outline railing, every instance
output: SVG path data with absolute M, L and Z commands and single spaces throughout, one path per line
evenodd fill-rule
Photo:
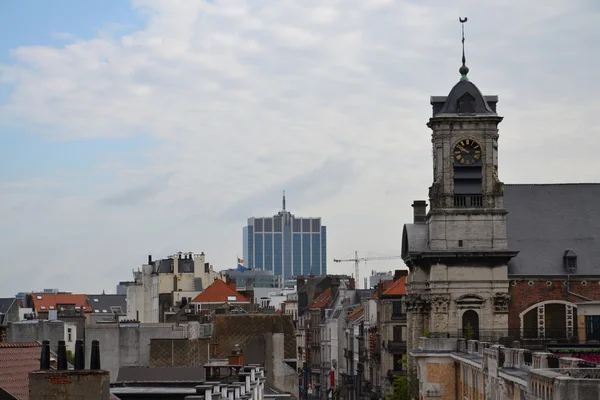
M 454 207 L 462 208 L 471 207 L 483 207 L 483 195 L 454 195 Z
M 407 347 L 407 343 L 402 341 L 389 341 L 387 344 L 387 349 L 390 353 L 397 354 L 402 353 L 406 353 Z
M 507 329 L 503 330 L 483 330 L 472 332 L 464 330 L 459 330 L 451 332 L 431 332 L 429 337 L 436 338 L 464 338 L 486 342 L 501 344 L 508 347 L 514 342 L 519 341 L 522 347 L 542 347 L 548 345 L 574 344 L 579 343 L 577 336 L 567 336 L 567 332 L 563 329 L 555 330 L 546 329 L 544 337 L 538 337 L 538 333 L 537 329 Z

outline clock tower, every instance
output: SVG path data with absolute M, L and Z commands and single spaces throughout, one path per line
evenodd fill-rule
M 469 80 L 464 51 L 464 37 L 463 33 L 463 54 L 459 81 L 446 96 L 431 96 L 432 114 L 427 125 L 432 130 L 433 164 L 433 182 L 429 190 L 430 206 L 425 218 L 419 218 L 415 207 L 415 223 L 404 225 L 402 255 L 411 272 L 408 276 L 406 305 L 409 316 L 409 328 L 408 346 L 414 348 L 427 330 L 432 336 L 457 335 L 485 340 L 486 335 L 508 336 L 508 261 L 517 254 L 508 250 L 506 224 L 507 213 L 503 204 L 503 184 L 498 177 L 498 127 L 503 118 L 497 112 L 498 96 L 486 96 Z

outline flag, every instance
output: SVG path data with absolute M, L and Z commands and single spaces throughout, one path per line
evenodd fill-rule
M 246 269 L 242 264 L 238 264 L 237 267 L 237 271 L 242 272 L 246 271 Z
M 242 264 L 243 266 L 244 261 L 242 258 L 241 260 L 238 256 L 237 260 L 238 264 Z

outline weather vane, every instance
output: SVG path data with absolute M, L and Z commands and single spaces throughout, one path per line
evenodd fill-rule
M 461 23 L 462 29 L 462 65 L 459 70 L 459 71 L 461 75 L 461 80 L 468 80 L 467 75 L 469 71 L 469 69 L 466 65 L 465 48 L 464 42 L 465 44 L 464 25 L 468 19 L 467 17 L 461 18 L 463 17 L 459 17 L 459 22 Z

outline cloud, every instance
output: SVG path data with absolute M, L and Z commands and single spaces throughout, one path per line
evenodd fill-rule
M 155 145 L 136 152 L 116 152 L 82 177 L 47 170 L 50 177 L 0 182 L 4 195 L 1 227 L 3 252 L 9 265 L 35 266 L 41 271 L 36 277 L 12 276 L 13 282 L 0 282 L 0 295 L 50 284 L 97 292 L 119 280 L 127 279 L 149 252 L 161 256 L 177 250 L 204 251 L 217 269 L 230 267 L 241 250 L 241 229 L 247 217 L 278 211 L 281 191 L 287 189 L 289 209 L 297 215 L 322 216 L 329 227 L 329 255 L 338 256 L 354 252 L 399 253 L 401 225 L 411 218 L 411 201 L 426 197 L 432 174 L 430 133 L 425 124 L 430 115 L 429 95 L 445 95 L 457 81 L 460 62 L 460 27 L 457 17 L 467 15 L 467 59 L 471 78 L 484 93 L 500 95 L 499 112 L 507 118 L 500 126 L 500 175 L 505 182 L 527 182 L 592 180 L 600 165 L 593 151 L 600 143 L 599 129 L 590 120 L 598 107 L 596 71 L 595 32 L 600 19 L 596 5 L 585 1 L 552 0 L 540 8 L 519 0 L 490 4 L 466 0 L 454 3 L 405 1 L 249 1 L 135 0 L 132 5 L 145 21 L 139 28 L 119 29 L 120 24 L 99 25 L 96 38 L 82 39 L 67 25 L 62 29 L 75 37 L 60 34 L 61 46 L 23 46 L 10 49 L 11 62 L 0 66 L 0 85 L 10 89 L 0 108 L 0 129 L 24 129 L 44 140 L 78 141 L 91 138 L 147 138 Z M 565 156 L 562 148 L 575 137 L 578 151 Z M 563 160 L 548 166 L 547 159 Z M 380 268 L 394 269 L 391 261 Z

